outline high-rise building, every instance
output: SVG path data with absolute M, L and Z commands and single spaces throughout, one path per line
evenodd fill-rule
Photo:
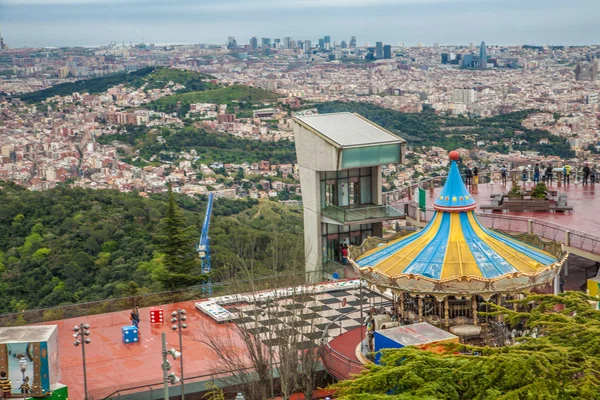
M 383 58 L 386 59 L 390 59 L 392 58 L 391 53 L 391 45 L 384 45 L 383 48 Z
M 342 40 L 340 44 L 340 46 L 342 49 L 346 49 L 348 46 L 346 42 L 347 41 Z
M 350 42 L 349 43 L 349 47 L 351 48 L 355 48 L 356 46 L 356 36 L 351 36 Z
M 280 42 L 281 44 L 281 40 L 279 38 L 275 38 L 273 42 L 273 47 L 276 48 L 276 49 L 281 47 Z
M 448 64 L 450 60 L 450 58 L 449 53 L 442 53 L 441 56 L 441 63 L 444 64 Z
M 235 37 L 231 36 L 228 37 L 228 41 L 227 48 L 229 49 L 233 49 L 237 48 L 237 43 Z
M 324 41 L 326 44 L 330 44 L 331 42 L 331 37 L 329 36 L 324 36 Z
M 287 49 L 291 49 L 292 48 L 291 43 L 291 37 L 284 37 L 283 40 L 283 48 Z
M 258 47 L 258 41 L 256 37 L 252 37 L 250 40 L 249 45 L 250 43 L 250 47 L 252 50 L 256 50 Z
M 0 51 L 2 51 L 6 49 L 6 45 L 5 44 L 0 30 Z
M 304 43 L 304 51 L 306 52 L 310 51 L 312 47 L 312 43 L 311 40 L 306 40 Z
M 376 42 L 375 57 L 378 59 L 382 59 L 383 57 L 383 42 Z
M 325 49 L 325 43 L 324 39 L 319 39 L 319 47 L 321 50 Z
M 270 48 L 271 46 L 271 39 L 269 38 L 262 38 L 262 47 L 265 48 Z
M 486 46 L 484 41 L 482 41 L 480 46 L 479 55 L 479 68 L 482 69 L 486 69 L 487 67 L 487 60 L 488 62 Z
M 598 79 L 599 69 L 598 63 L 594 61 L 590 62 L 578 62 L 574 72 L 575 72 L 575 77 L 577 81 L 594 81 Z
M 596 92 L 592 93 L 590 93 L 585 95 L 585 103 L 589 105 L 596 104 L 598 104 L 599 100 L 599 94 Z
M 452 103 L 460 103 L 467 104 L 476 102 L 476 95 L 475 90 L 471 89 L 454 89 L 452 93 L 451 98 Z

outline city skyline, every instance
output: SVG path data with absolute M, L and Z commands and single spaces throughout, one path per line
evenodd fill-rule
M 292 1 L 283 4 L 270 0 L 247 3 L 239 0 L 226 0 L 217 4 L 177 0 L 166 6 L 155 0 L 4 0 L 0 5 L 0 26 L 6 43 L 12 47 L 97 46 L 115 42 L 138 43 L 144 38 L 145 43 L 225 43 L 228 36 L 235 36 L 238 43 L 246 44 L 251 37 L 287 37 L 314 40 L 325 35 L 332 35 L 332 42 L 349 41 L 351 36 L 358 36 L 357 45 L 379 41 L 394 45 L 402 42 L 408 46 L 418 44 L 464 45 L 484 39 L 491 45 L 545 44 L 564 45 L 579 45 L 594 44 L 595 38 L 600 37 L 600 27 L 593 18 L 600 10 L 600 3 L 590 0 L 575 0 L 566 4 L 557 0 L 545 1 L 535 0 L 528 2 L 489 0 L 477 2 L 470 0 L 402 0 L 398 1 L 378 0 L 367 2 L 354 0 Z M 464 26 L 468 21 L 468 29 L 457 29 Z

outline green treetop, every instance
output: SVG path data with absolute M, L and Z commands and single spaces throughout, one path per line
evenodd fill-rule
M 381 365 L 370 364 L 356 379 L 339 382 L 333 387 L 338 389 L 337 398 L 346 399 L 433 399 L 437 400 L 448 399 L 512 400 L 527 399 L 598 399 L 600 386 L 600 311 L 596 311 L 590 303 L 591 298 L 580 292 L 567 292 L 557 296 L 549 295 L 530 295 L 525 300 L 513 302 L 518 305 L 519 312 L 491 304 L 493 311 L 490 316 L 503 315 L 506 322 L 513 325 L 523 324 L 524 328 L 537 333 L 517 339 L 514 345 L 498 348 L 448 345 L 442 354 L 410 347 L 384 351 Z
M 164 255 L 164 270 L 159 274 L 159 278 L 167 289 L 174 289 L 178 287 L 190 286 L 201 282 L 206 278 L 199 274 L 199 263 L 196 256 L 194 245 L 194 239 L 191 235 L 191 231 L 193 227 L 186 225 L 186 221 L 183 213 L 175 202 L 171 186 L 169 184 L 169 197 L 165 217 L 162 219 L 158 235 L 155 236 L 155 240 L 159 243 L 159 249 Z

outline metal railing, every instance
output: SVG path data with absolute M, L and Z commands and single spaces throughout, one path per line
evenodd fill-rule
M 193 391 L 185 393 L 194 393 L 208 391 L 212 387 L 223 388 L 231 386 L 231 377 L 243 374 L 252 374 L 254 370 L 253 366 L 241 369 L 236 369 L 223 373 L 210 373 L 190 377 L 186 377 L 186 385 L 190 385 Z M 155 399 L 162 399 L 164 382 L 160 381 L 131 387 L 117 389 L 108 395 L 95 395 L 92 393 L 91 399 L 97 399 L 107 400 L 116 399 L 146 399 L 150 400 Z M 170 388 L 174 395 L 179 394 L 178 390 L 180 386 L 174 386 Z M 272 366 L 277 367 L 278 363 Z
M 600 255 L 600 236 L 543 220 L 535 218 L 530 218 L 500 214 L 477 212 L 476 214 L 480 221 L 486 228 L 495 229 L 509 233 L 525 233 L 534 234 L 544 239 L 561 242 L 565 245 L 577 249 L 594 254 Z M 417 214 L 420 213 L 420 221 L 427 222 L 431 220 L 434 212 L 433 208 L 427 208 L 426 211 L 420 211 L 416 203 L 407 203 L 405 207 L 407 217 L 417 219 Z
M 173 291 L 159 292 L 126 297 L 46 308 L 29 309 L 19 312 L 0 314 L 0 326 L 18 326 L 100 314 L 107 314 L 105 319 L 95 321 L 96 325 L 109 326 L 114 324 L 113 318 L 116 316 L 111 313 L 131 309 L 136 305 L 140 307 L 147 307 L 207 298 L 206 285 L 198 285 Z M 274 289 L 286 285 L 304 284 L 314 281 L 322 281 L 327 273 L 332 272 L 336 269 L 325 266 L 323 271 L 318 272 L 318 279 L 312 279 L 304 271 L 300 271 L 288 274 L 273 275 L 257 278 L 232 282 L 222 282 L 212 283 L 212 297 L 241 293 L 246 291 Z
M 321 210 L 322 214 L 325 216 L 340 222 L 348 222 L 378 219 L 402 218 L 404 213 L 390 205 L 363 205 L 355 207 L 341 207 L 333 205 L 329 205 Z

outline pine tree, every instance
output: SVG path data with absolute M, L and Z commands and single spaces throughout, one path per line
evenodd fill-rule
M 203 282 L 206 277 L 199 273 L 200 266 L 196 256 L 194 244 L 194 238 L 191 236 L 193 227 L 186 225 L 185 217 L 175 201 L 171 185 L 168 186 L 169 195 L 167 208 L 165 216 L 161 221 L 160 229 L 159 230 L 160 234 L 155 236 L 155 240 L 159 243 L 158 249 L 164 254 L 164 270 L 159 274 L 158 278 L 166 288 L 172 290 L 176 288 L 194 285 Z

